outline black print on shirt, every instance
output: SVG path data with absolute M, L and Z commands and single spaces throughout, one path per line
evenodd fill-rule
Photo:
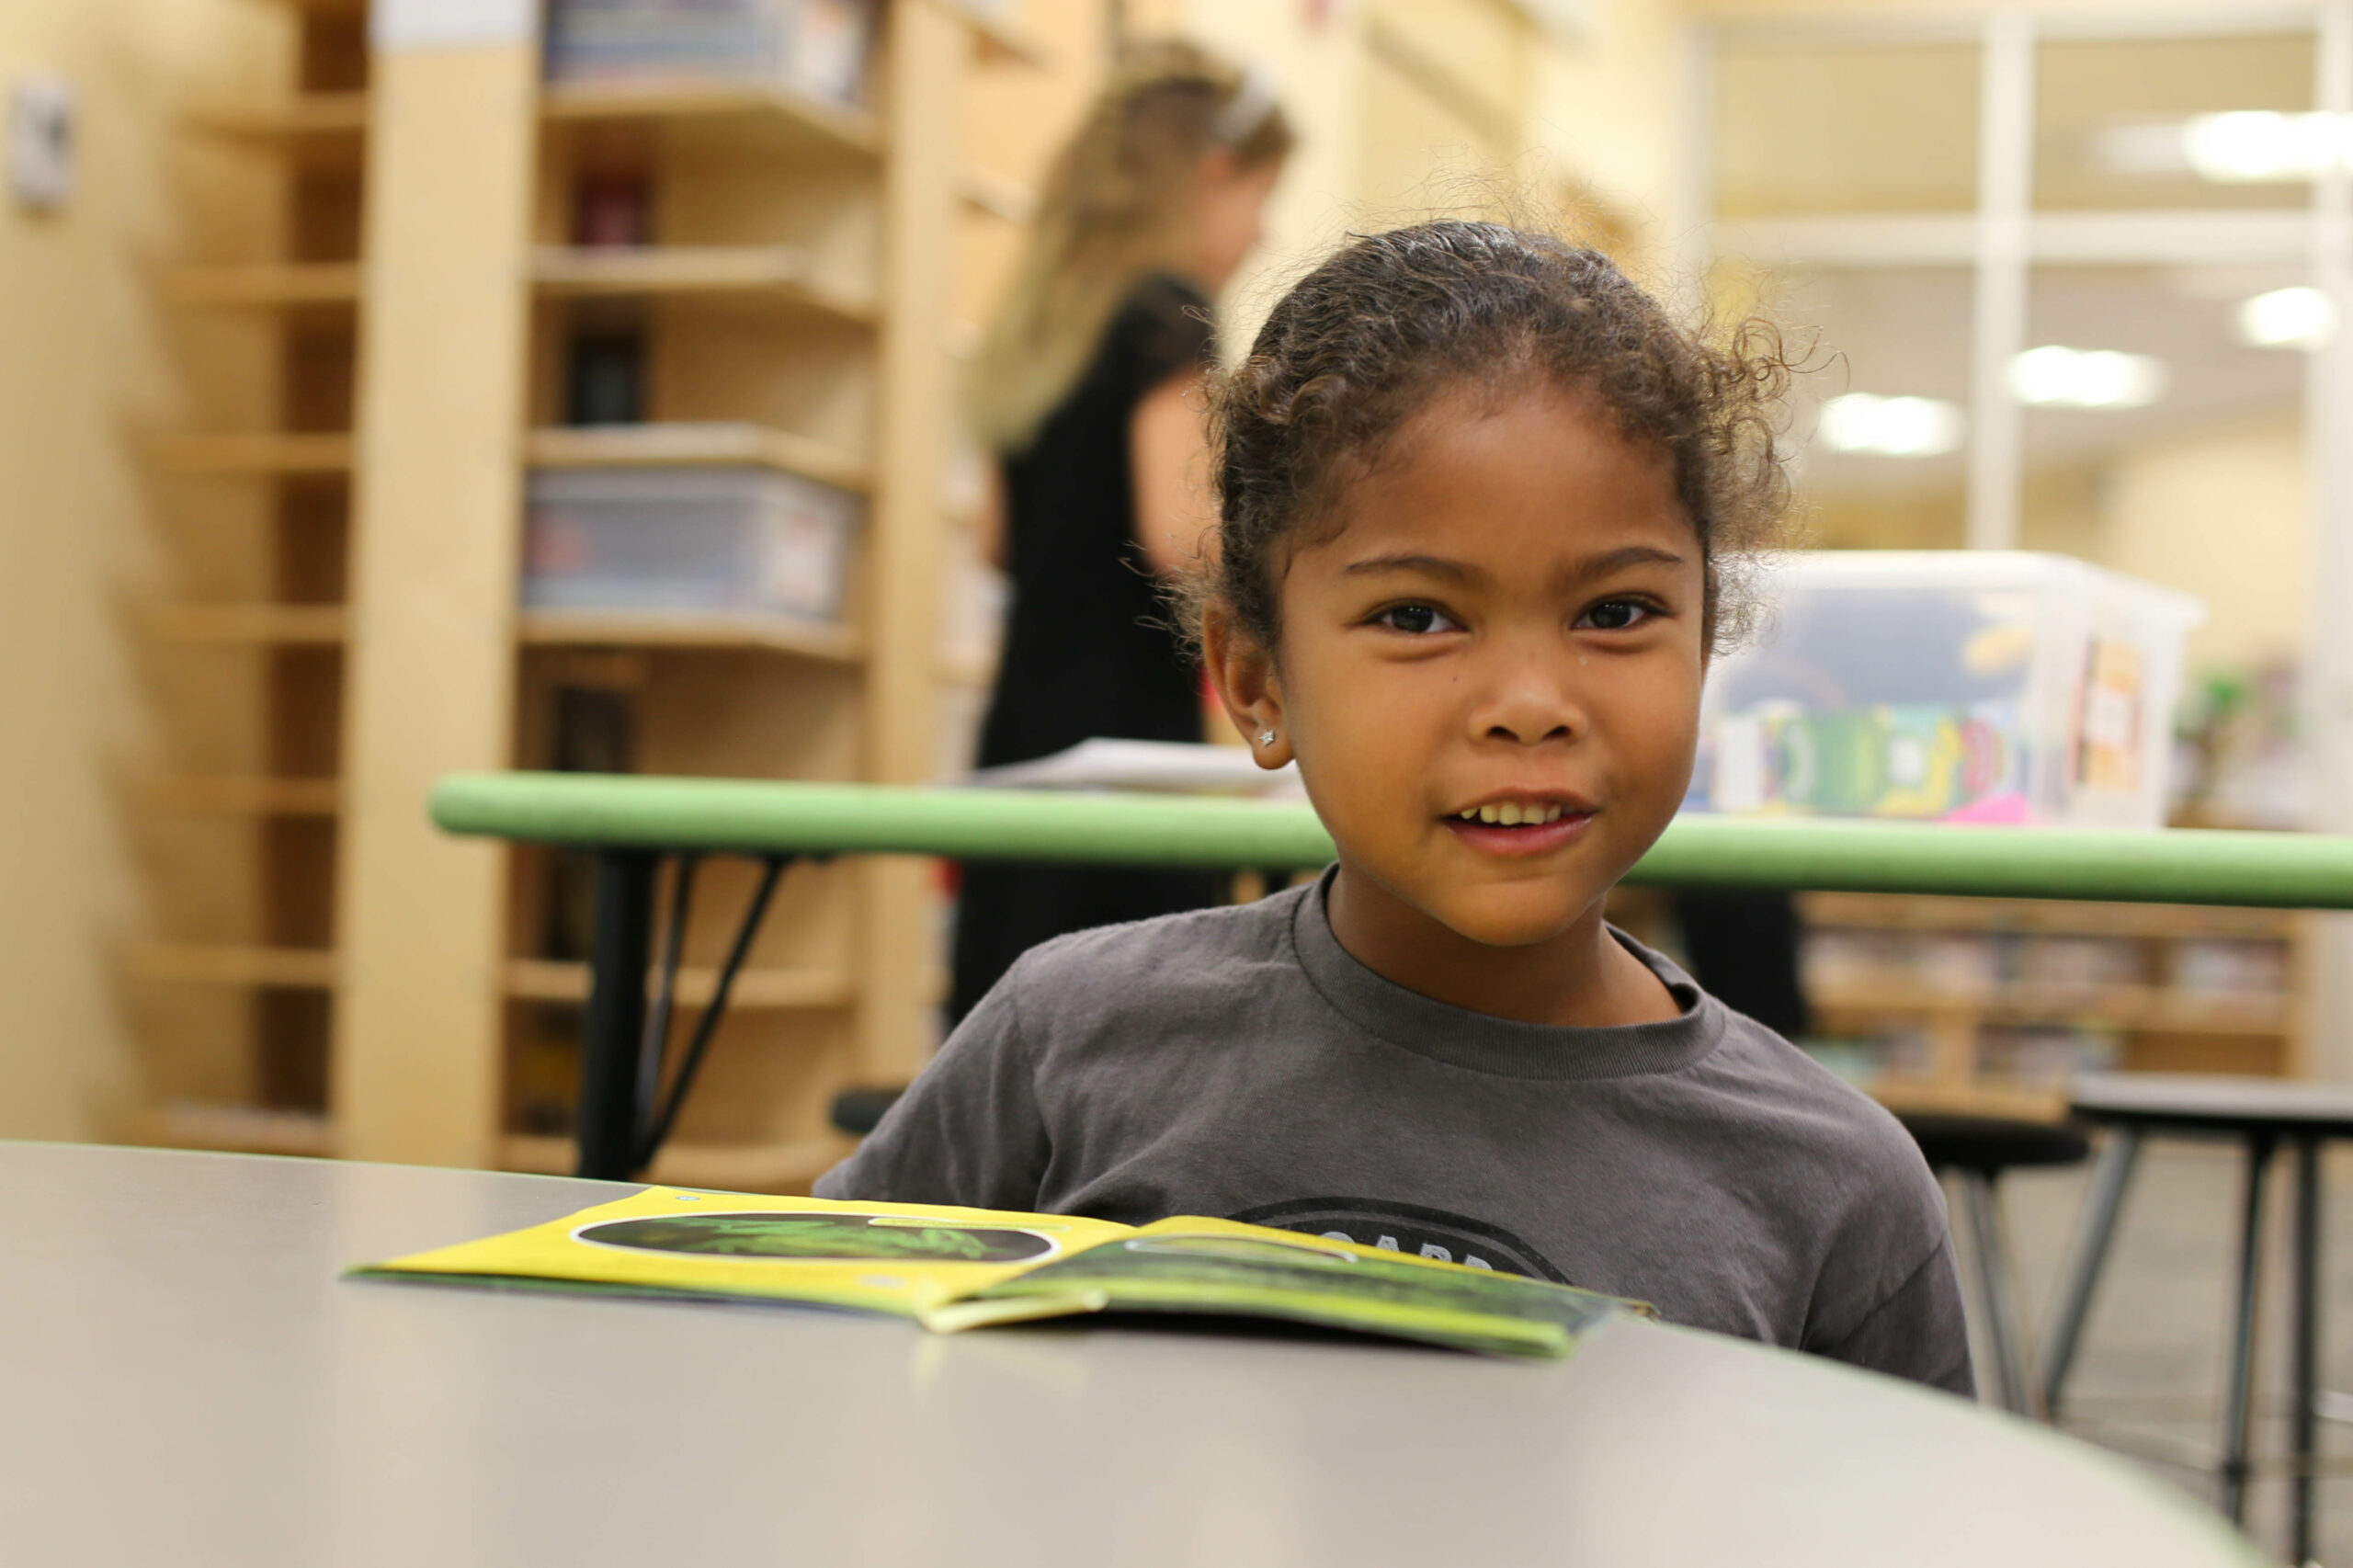
M 1357 1197 L 1319 1197 L 1259 1206 L 1229 1216 L 1235 1221 L 1303 1233 L 1568 1285 L 1574 1283 L 1537 1250 L 1506 1230 L 1466 1216 L 1419 1206 Z

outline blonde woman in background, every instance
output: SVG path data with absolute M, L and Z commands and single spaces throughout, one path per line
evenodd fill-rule
M 981 767 L 1030 760 L 1098 736 L 1189 742 L 1202 738 L 1199 676 L 1159 600 L 1160 581 L 1188 562 L 1210 518 L 1199 381 L 1211 352 L 1211 303 L 1259 239 L 1262 211 L 1294 138 L 1267 81 L 1187 43 L 1163 42 L 1131 48 L 1051 170 L 1014 275 L 983 340 L 968 389 L 968 415 L 995 461 L 995 493 L 979 528 L 983 552 L 1009 576 L 1013 595 L 1000 666 L 980 743 Z M 961 1018 L 1026 949 L 1060 934 L 1216 903 L 1216 880 L 1203 875 L 968 862 L 957 923 L 950 1021 Z

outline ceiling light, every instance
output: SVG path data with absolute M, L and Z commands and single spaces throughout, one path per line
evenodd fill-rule
M 1928 457 L 1953 451 L 1960 443 L 1962 424 L 1961 408 L 1949 402 L 1916 396 L 1887 397 L 1854 392 L 1829 400 L 1821 406 L 1818 437 L 1831 450 L 1895 457 Z
M 2236 323 L 2240 339 L 2249 347 L 2303 349 L 2316 349 L 2330 337 L 2336 321 L 2336 306 L 2326 291 L 2308 285 L 2278 289 L 2247 298 L 2237 309 Z
M 2182 150 L 2190 167 L 2206 179 L 2224 183 L 2309 180 L 2331 169 L 2345 158 L 2347 128 L 2342 117 L 2325 112 L 2290 114 L 2249 110 L 2195 116 L 2181 127 Z
M 2085 350 L 2052 344 L 2026 350 L 2011 360 L 2010 388 L 2020 402 L 2029 405 L 2102 409 L 2135 407 L 2152 403 L 2163 392 L 2165 382 L 2165 367 L 2153 358 L 2110 350 Z

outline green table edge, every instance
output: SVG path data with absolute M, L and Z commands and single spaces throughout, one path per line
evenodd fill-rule
M 449 833 L 566 846 L 775 855 L 892 854 L 1161 868 L 1287 869 L 1324 865 L 1334 855 L 1331 838 L 1305 803 L 1157 795 L 833 784 L 519 772 L 451 774 L 431 793 L 431 820 Z M 1678 818 L 1627 878 L 1630 882 L 1694 888 L 1791 889 L 2315 909 L 2353 909 L 2353 837 L 2276 832 L 2032 828 L 1692 816 Z

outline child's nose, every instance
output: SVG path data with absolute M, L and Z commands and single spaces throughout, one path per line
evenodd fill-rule
M 1474 719 L 1474 727 L 1483 738 L 1523 744 L 1574 740 L 1584 733 L 1587 726 L 1586 712 L 1567 682 L 1552 672 L 1524 667 L 1512 672 L 1497 684 L 1493 695 Z

